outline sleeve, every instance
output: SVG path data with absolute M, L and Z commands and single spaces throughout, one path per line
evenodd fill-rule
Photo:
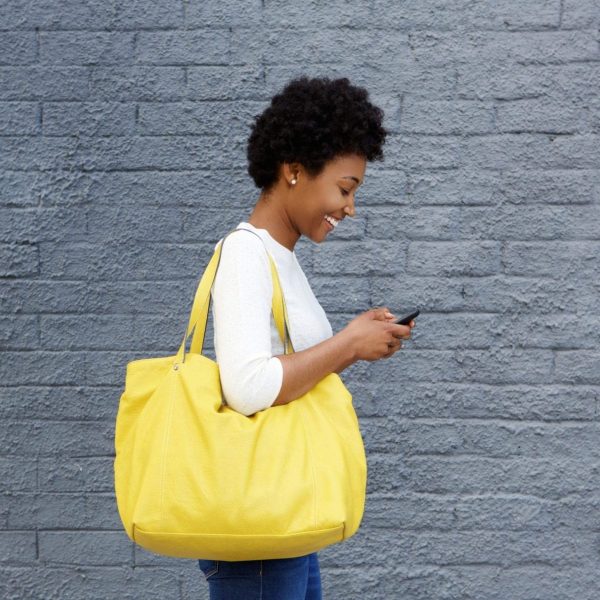
M 283 366 L 281 361 L 272 355 L 271 338 L 272 282 L 269 259 L 262 241 L 251 233 L 235 233 L 225 238 L 212 291 L 214 338 L 216 360 L 218 364 L 223 392 L 227 404 L 235 410 L 247 416 L 271 406 L 279 393 L 283 382 Z

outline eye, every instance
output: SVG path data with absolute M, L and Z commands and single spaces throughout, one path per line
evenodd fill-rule
M 340 188 L 342 193 L 342 195 L 346 196 L 349 195 L 350 192 L 342 188 Z

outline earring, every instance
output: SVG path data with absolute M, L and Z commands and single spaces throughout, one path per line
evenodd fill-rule
M 297 183 L 297 179 L 295 178 L 294 177 L 291 181 L 291 184 L 294 185 Z

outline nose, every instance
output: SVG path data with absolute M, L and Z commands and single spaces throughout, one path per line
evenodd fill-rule
M 353 217 L 354 217 L 355 212 L 354 205 L 354 200 L 352 199 L 349 206 L 344 207 L 344 210 L 348 216 Z

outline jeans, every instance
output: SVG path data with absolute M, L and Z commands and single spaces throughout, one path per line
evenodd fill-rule
M 210 600 L 322 600 L 319 563 L 317 552 L 304 556 L 281 559 L 242 561 L 198 560 L 199 566 L 209 584 Z

